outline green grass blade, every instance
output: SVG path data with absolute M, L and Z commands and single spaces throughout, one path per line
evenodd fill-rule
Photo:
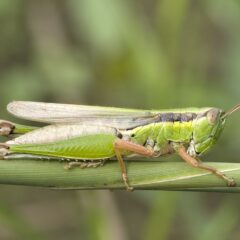
M 77 168 L 70 170 L 64 170 L 64 164 L 57 161 L 23 160 L 2 160 L 0 163 L 0 184 L 6 184 L 23 185 L 44 187 L 90 189 L 124 189 L 118 164 L 116 161 L 108 162 L 102 167 L 86 169 L 81 169 Z M 227 187 L 224 181 L 214 175 L 203 170 L 193 168 L 182 162 L 137 162 L 132 161 L 127 163 L 128 174 L 130 183 L 135 189 L 158 190 L 177 190 L 200 191 L 231 192 L 240 192 L 240 163 L 208 163 L 208 165 L 215 167 L 223 172 L 230 177 L 234 177 L 238 187 Z

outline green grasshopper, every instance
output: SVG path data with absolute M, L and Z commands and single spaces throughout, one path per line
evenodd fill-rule
M 23 158 L 27 158 L 64 160 L 68 161 L 67 168 L 79 166 L 82 168 L 87 167 L 95 167 L 103 165 L 104 161 L 112 159 L 117 159 L 120 167 L 123 181 L 128 191 L 133 189 L 129 184 L 126 168 L 123 159 L 129 159 L 134 156 L 139 155 L 149 157 L 158 157 L 168 154 L 177 153 L 185 162 L 194 167 L 204 169 L 211 172 L 226 181 L 228 186 L 236 186 L 235 181 L 216 169 L 202 163 L 198 158 L 213 146 L 219 137 L 224 127 L 226 118 L 231 114 L 240 108 L 240 104 L 226 112 L 217 108 L 193 108 L 149 111 L 145 110 L 126 109 L 106 107 L 89 106 L 19 101 L 10 103 L 7 108 L 9 112 L 18 117 L 33 121 L 42 122 L 49 125 L 39 128 L 15 124 L 7 121 L 0 121 L 0 135 L 11 137 L 10 141 L 0 144 L 0 154 L 2 159 Z

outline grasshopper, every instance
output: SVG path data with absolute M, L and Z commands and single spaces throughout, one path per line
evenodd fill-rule
M 121 172 L 122 179 L 125 185 L 127 190 L 133 190 L 129 183 L 125 164 L 123 159 L 130 159 L 134 156 L 139 155 L 147 157 L 159 157 L 168 154 L 176 153 L 187 163 L 193 167 L 200 168 L 210 172 L 221 178 L 226 182 L 228 186 L 236 186 L 235 181 L 218 170 L 201 162 L 199 157 L 210 149 L 216 142 L 225 126 L 226 118 L 234 112 L 240 109 L 240 104 L 225 112 L 220 109 L 211 107 L 203 108 L 192 108 L 161 110 L 141 110 L 106 107 L 62 104 L 33 102 L 16 101 L 11 103 L 6 107 L 10 113 L 18 117 L 23 119 L 45 123 L 47 125 L 39 128 L 30 126 L 25 126 L 2 120 L 0 122 L 0 135 L 9 137 L 12 139 L 0 144 L 0 155 L 2 159 L 23 158 L 49 159 L 52 160 L 64 160 L 68 162 L 65 168 L 72 168 L 78 166 L 82 168 L 89 167 L 95 167 L 103 165 L 104 161 L 112 159 L 117 159 Z

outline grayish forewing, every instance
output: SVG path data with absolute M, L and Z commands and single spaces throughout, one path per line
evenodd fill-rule
M 52 124 L 57 123 L 72 123 L 89 124 L 114 127 L 120 129 L 126 129 L 133 128 L 139 126 L 148 124 L 155 121 L 157 114 L 149 111 L 143 110 L 127 109 L 107 107 L 91 106 L 64 104 L 33 102 L 15 101 L 8 104 L 7 109 L 10 113 L 20 118 L 40 122 L 48 123 Z

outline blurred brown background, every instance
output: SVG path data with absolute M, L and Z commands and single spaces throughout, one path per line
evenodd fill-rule
M 0 0 L 0 110 L 1 118 L 14 119 L 6 113 L 5 105 L 12 100 L 27 100 L 141 108 L 153 109 L 164 108 L 214 106 L 227 109 L 240 101 L 240 0 L 180 0 L 136 0 L 132 1 L 122 0 L 28 0 Z M 0 239 L 67 239 L 106 240 L 115 239 L 119 240 L 138 239 L 142 240 L 181 239 L 187 240 L 240 239 L 240 195 L 230 194 L 140 191 L 135 193 L 99 191 L 94 192 L 84 191 L 54 191 L 28 187 L 0 186 Z M 203 158 L 209 161 L 240 161 L 239 138 L 240 140 L 239 114 L 235 114 L 229 120 L 223 136 L 214 149 Z

